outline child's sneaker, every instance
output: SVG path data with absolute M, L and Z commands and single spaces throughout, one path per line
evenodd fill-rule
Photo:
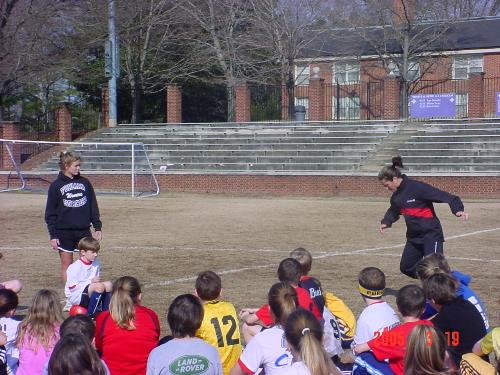
M 63 308 L 63 312 L 69 312 L 72 306 L 72 304 L 67 300 L 66 299 L 65 304 Z

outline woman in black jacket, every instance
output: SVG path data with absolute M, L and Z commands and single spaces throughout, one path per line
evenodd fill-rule
M 78 251 L 77 244 L 81 238 L 91 236 L 90 228 L 91 224 L 95 229 L 94 237 L 100 241 L 102 237 L 100 216 L 94 189 L 89 181 L 80 175 L 80 157 L 70 152 L 61 152 L 59 164 L 60 170 L 58 177 L 51 184 L 49 188 L 45 213 L 45 219 L 50 237 L 50 243 L 53 250 L 58 250 L 60 255 L 62 276 L 66 282 L 66 271 L 73 260 L 73 252 Z
M 424 256 L 434 253 L 443 253 L 443 246 L 444 238 L 441 224 L 435 213 L 433 203 L 448 203 L 453 215 L 468 220 L 468 213 L 464 212 L 464 206 L 459 197 L 443 191 L 425 183 L 411 179 L 400 172 L 403 167 L 402 158 L 400 156 L 392 158 L 392 166 L 386 166 L 380 172 L 378 177 L 384 187 L 393 192 L 391 199 L 391 204 L 380 224 L 380 232 L 384 233 L 403 214 L 407 226 L 406 241 L 400 264 L 401 272 L 413 278 L 417 278 L 416 273 L 416 265 Z

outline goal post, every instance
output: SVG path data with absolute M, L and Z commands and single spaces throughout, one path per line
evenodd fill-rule
M 128 192 L 133 197 L 148 197 L 158 195 L 160 190 L 158 182 L 153 170 L 148 154 L 147 149 L 143 143 L 85 142 L 56 142 L 0 139 L 0 192 L 4 192 L 20 190 L 47 190 L 51 182 L 59 172 L 59 152 L 73 152 L 81 157 L 82 174 L 91 180 L 96 191 L 106 193 L 121 193 Z

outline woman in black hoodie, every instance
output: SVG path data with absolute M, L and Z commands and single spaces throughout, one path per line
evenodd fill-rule
M 452 212 L 456 216 L 468 220 L 468 213 L 464 212 L 464 206 L 459 197 L 435 188 L 425 183 L 411 179 L 400 172 L 403 167 L 402 158 L 400 156 L 392 158 L 392 166 L 386 166 L 380 172 L 378 177 L 384 187 L 393 192 L 391 199 L 391 204 L 380 224 L 380 232 L 384 233 L 403 214 L 407 226 L 406 241 L 400 264 L 401 272 L 413 278 L 417 278 L 416 273 L 416 264 L 425 256 L 434 253 L 443 253 L 444 238 L 441 224 L 434 210 L 433 203 L 448 203 Z
M 51 248 L 59 251 L 63 281 L 66 282 L 66 271 L 73 260 L 73 252 L 78 251 L 77 244 L 81 238 L 91 236 L 90 228 L 91 224 L 95 229 L 94 237 L 100 241 L 102 237 L 100 215 L 94 190 L 90 182 L 80 175 L 80 156 L 70 152 L 61 152 L 59 164 L 60 171 L 56 180 L 52 182 L 49 188 L 45 213 L 45 217 L 50 237 Z

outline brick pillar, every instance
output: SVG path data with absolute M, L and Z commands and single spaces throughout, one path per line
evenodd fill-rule
M 325 115 L 325 94 L 324 79 L 317 77 L 311 77 L 309 83 L 309 121 L 322 121 L 326 120 Z
M 104 84 L 101 88 L 101 116 L 102 126 L 105 127 L 109 127 L 109 95 L 108 86 Z
M 240 83 L 235 86 L 235 122 L 251 122 L 251 114 L 250 110 L 251 102 L 250 91 L 246 83 Z
M 480 118 L 484 117 L 484 72 L 479 72 L 475 73 L 470 73 L 468 81 L 468 117 L 473 118 Z
M 384 106 L 383 119 L 391 120 L 396 119 L 400 119 L 401 116 L 400 111 L 400 83 L 398 78 L 392 77 L 386 77 L 384 80 L 384 95 L 383 100 Z
M 287 89 L 285 85 L 281 85 L 281 119 L 284 120 L 292 120 L 290 119 L 289 118 L 289 113 L 288 104 L 289 106 L 288 99 L 288 94 Z
M 55 124 L 57 135 L 57 141 L 62 142 L 72 142 L 72 119 L 70 110 L 67 103 L 62 103 L 56 108 L 55 117 Z
M 165 107 L 165 121 L 168 123 L 182 123 L 182 95 L 181 88 L 176 85 L 169 85 L 166 90 Z
M 2 124 L 2 138 L 6 139 L 19 140 L 20 138 L 20 134 L 19 123 L 11 121 L 4 121 Z M 7 148 L 3 143 L 1 148 L 3 165 L 0 167 L 10 170 L 15 168 Z M 18 165 L 21 163 L 21 144 L 13 144 L 11 147 L 12 154 L 14 159 Z

